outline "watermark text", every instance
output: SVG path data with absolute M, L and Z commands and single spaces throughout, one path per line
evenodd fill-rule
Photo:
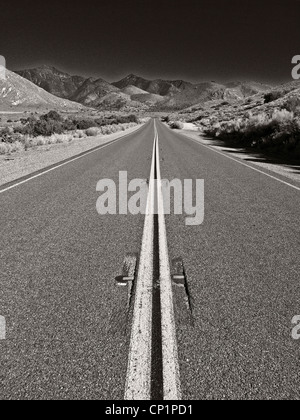
M 6 338 L 6 322 L 5 317 L 1 316 L 0 317 L 0 340 L 5 340 Z
M 292 76 L 294 80 L 299 80 L 300 78 L 300 55 L 297 55 L 293 57 L 292 62 L 295 66 L 292 70 Z
M 5 80 L 6 78 L 6 62 L 5 57 L 4 57 L 0 55 L 0 79 Z
M 294 326 L 292 330 L 292 338 L 295 340 L 299 340 L 300 338 L 300 316 L 298 315 L 296 316 L 294 316 L 293 320 L 292 318 L 292 323 Z
M 197 180 L 187 179 L 183 180 L 175 179 L 171 181 L 167 180 L 157 180 L 135 179 L 128 182 L 128 173 L 122 170 L 119 174 L 118 187 L 113 179 L 103 179 L 98 182 L 96 190 L 101 193 L 96 205 L 98 214 L 103 215 L 117 215 L 115 214 L 125 215 L 129 214 L 134 215 L 140 214 L 145 215 L 150 213 L 157 214 L 162 213 L 165 215 L 186 215 L 185 222 L 186 226 L 196 226 L 201 225 L 204 221 L 204 180 L 196 179 Z M 148 205 L 149 192 L 154 191 L 154 197 L 156 196 L 160 189 L 163 202 L 162 206 L 155 205 L 150 209 Z

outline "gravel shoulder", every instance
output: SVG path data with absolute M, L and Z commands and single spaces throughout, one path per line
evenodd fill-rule
M 143 125 L 139 125 L 124 131 L 104 136 L 89 137 L 80 139 L 73 139 L 73 141 L 67 144 L 59 144 L 40 146 L 32 148 L 25 152 L 14 153 L 10 156 L 5 155 L 0 157 L 0 185 L 3 185 L 57 163 L 77 155 L 81 153 L 102 145 L 138 130 Z
M 244 149 L 228 147 L 223 143 L 216 140 L 212 140 L 206 139 L 200 136 L 198 132 L 193 131 L 189 130 L 175 130 L 177 133 L 186 135 L 186 136 L 198 141 L 203 144 L 211 147 L 223 153 L 228 154 L 233 157 L 245 161 L 259 167 L 259 168 L 268 170 L 282 176 L 284 176 L 292 180 L 300 183 L 300 174 L 299 167 L 291 164 L 287 164 L 276 162 L 272 162 L 269 158 L 263 157 L 258 153 L 250 153 Z

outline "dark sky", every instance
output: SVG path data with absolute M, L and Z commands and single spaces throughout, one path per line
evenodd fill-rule
M 292 57 L 300 53 L 300 0 L 159 0 L 123 0 L 41 1 L 24 0 L 17 3 L 12 0 L 1 0 L 0 54 L 6 57 L 8 68 L 15 70 L 45 64 L 50 64 L 74 74 L 102 77 L 110 81 L 118 79 L 130 73 L 135 73 L 150 78 L 179 78 L 195 81 L 213 80 L 222 81 L 242 79 L 275 82 L 291 80 Z

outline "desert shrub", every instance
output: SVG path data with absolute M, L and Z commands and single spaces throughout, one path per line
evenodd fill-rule
M 77 127 L 73 120 L 69 118 L 68 118 L 64 120 L 62 124 L 64 131 L 72 131 L 77 129 Z
M 137 116 L 133 114 L 130 115 L 122 118 L 122 121 L 119 120 L 118 122 L 119 124 L 130 123 L 138 124 L 139 122 L 139 120 Z
M 22 119 L 21 121 L 22 125 L 17 128 L 17 131 L 27 135 L 34 136 L 50 136 L 54 134 L 61 134 L 66 131 L 81 130 L 85 130 L 89 128 L 94 127 L 97 125 L 93 119 L 75 119 L 67 118 L 65 119 L 59 114 L 55 111 L 51 111 L 47 114 L 43 115 L 38 119 L 36 117 L 32 116 L 27 119 Z
M 100 120 L 97 120 L 97 122 L 99 126 L 110 125 L 117 125 L 122 124 L 133 123 L 138 124 L 139 122 L 139 120 L 137 116 L 133 114 L 126 116 L 122 116 L 118 115 L 116 116 L 112 116 L 109 118 L 104 118 Z
M 86 137 L 86 133 L 82 130 L 76 130 L 76 132 L 74 134 L 74 138 L 84 138 Z
M 50 136 L 55 133 L 59 133 L 59 134 L 63 133 L 64 129 L 63 125 L 64 121 L 62 117 L 54 111 L 52 111 L 47 114 L 43 115 L 38 119 L 33 116 L 26 119 L 21 119 L 21 125 L 15 126 L 15 131 L 25 135 L 36 136 Z
M 103 126 L 102 125 L 101 130 L 102 135 L 106 135 L 109 134 L 108 131 L 108 126 Z
M 7 127 L 0 129 L 0 137 L 1 141 L 6 142 L 10 139 L 13 134 L 13 132 L 14 132 L 12 128 Z
M 293 121 L 294 117 L 294 113 L 289 111 L 285 109 L 281 110 L 278 110 L 274 112 L 272 117 L 272 121 L 279 124 L 284 124 Z
M 108 135 L 131 128 L 136 126 L 136 122 L 127 122 L 120 124 L 122 123 L 117 124 L 113 123 L 114 124 L 103 125 L 99 127 L 92 127 L 86 130 L 85 129 L 85 134 L 88 136 L 107 135 Z
M 112 124 L 111 127 L 111 131 L 112 133 L 116 133 L 116 132 L 120 131 L 119 125 L 115 124 Z
M 102 131 L 104 127 L 105 129 L 106 136 L 107 135 L 109 135 L 116 132 L 116 129 L 114 125 L 110 125 L 102 127 Z
M 264 99 L 265 103 L 270 103 L 275 101 L 279 99 L 283 96 L 283 93 L 278 91 L 272 91 L 274 92 L 270 92 L 264 95 Z
M 25 150 L 32 147 L 50 145 L 56 144 L 67 143 L 71 142 L 73 139 L 73 135 L 69 134 L 57 134 L 57 133 L 50 136 L 43 136 L 41 135 L 36 137 L 32 137 L 26 136 L 23 143 Z
M 24 146 L 21 142 L 17 141 L 13 142 L 15 143 L 0 143 L 0 155 L 3 155 L 21 151 L 24 150 Z
M 51 145 L 52 144 L 57 144 L 68 143 L 72 141 L 74 137 L 73 136 L 72 134 L 55 134 L 50 137 L 52 141 Z
M 88 137 L 96 136 L 100 134 L 101 134 L 101 130 L 97 127 L 90 127 L 92 128 L 88 128 L 85 132 Z
M 170 128 L 173 129 L 183 129 L 184 126 L 182 122 L 178 121 L 174 121 L 176 122 L 171 122 L 170 124 Z
M 15 127 L 15 131 L 21 133 L 25 135 L 33 135 L 35 124 L 39 121 L 34 117 L 32 116 L 27 119 L 22 119 L 21 121 L 22 125 L 20 126 Z
M 3 155 L 7 154 L 8 150 L 8 145 L 6 143 L 2 143 L 1 141 L 0 146 L 0 155 Z
M 63 118 L 58 112 L 54 111 L 50 111 L 50 112 L 41 116 L 40 119 L 46 121 L 53 121 L 62 122 L 63 120 Z
M 46 138 L 42 136 L 38 136 L 37 138 L 36 136 L 35 143 L 38 146 L 46 145 Z
M 24 144 L 22 143 L 23 142 L 17 141 L 11 144 L 11 150 L 12 154 L 14 152 L 18 152 L 24 150 Z
M 82 130 L 86 130 L 89 128 L 95 127 L 95 121 L 92 119 L 74 119 L 73 122 L 76 129 Z
M 286 101 L 286 102 L 284 106 L 285 109 L 291 112 L 298 114 L 300 114 L 300 98 L 295 96 L 290 98 Z
M 0 143 L 1 141 L 4 143 L 10 143 L 21 142 L 23 137 L 20 133 L 16 133 L 12 127 L 7 127 L 0 130 Z
M 50 136 L 53 134 L 57 133 L 59 134 L 63 133 L 64 130 L 62 125 L 61 122 L 54 120 L 45 120 L 41 119 L 34 125 L 33 134 L 33 135 L 37 135 Z

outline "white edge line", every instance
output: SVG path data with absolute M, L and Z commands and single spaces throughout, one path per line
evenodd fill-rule
M 59 164 L 59 163 L 53 167 L 49 169 L 46 169 L 38 174 L 35 175 L 25 179 L 25 180 L 18 182 L 16 180 L 16 183 L 2 190 L 0 185 L 0 194 L 1 194 L 19 186 L 48 173 L 73 162 L 77 160 L 85 157 L 90 154 L 94 153 L 119 141 L 120 141 L 134 133 L 136 133 L 144 127 L 144 124 L 143 126 L 132 132 L 124 135 L 114 140 L 112 140 L 105 144 L 101 145 L 95 149 L 85 152 L 80 156 L 79 156 L 72 158 L 66 162 Z
M 178 401 L 182 399 L 181 393 L 180 372 L 179 366 L 177 340 L 172 286 L 170 270 L 166 227 L 165 222 L 163 196 L 161 186 L 161 177 L 158 138 L 157 130 L 155 125 L 157 139 L 156 158 L 157 165 L 158 193 L 158 207 L 159 229 L 160 270 L 161 311 L 162 335 L 163 370 L 164 394 L 164 400 L 173 400 Z
M 250 165 L 246 164 L 246 163 L 227 155 L 226 154 L 214 149 L 214 148 L 204 144 L 192 138 L 185 134 L 180 133 L 176 133 L 183 137 L 189 140 L 218 154 L 236 162 L 242 165 L 266 176 L 279 182 L 299 191 L 300 191 L 300 187 L 298 187 L 292 184 L 282 180 L 279 178 L 275 176 L 269 174 Z
M 151 354 L 152 350 L 152 318 L 153 296 L 153 251 L 154 229 L 154 196 L 155 190 L 154 179 L 155 159 L 156 137 L 154 140 L 149 187 L 141 251 L 136 288 L 133 317 L 130 342 L 129 354 L 126 378 L 125 395 L 124 400 L 151 400 L 151 370 L 152 358 Z

